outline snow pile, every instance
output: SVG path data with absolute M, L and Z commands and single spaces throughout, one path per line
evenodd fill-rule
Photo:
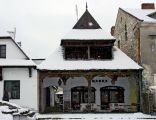
M 68 34 L 63 37 L 63 39 L 67 39 L 78 40 L 105 40 L 103 39 L 107 40 L 111 39 L 115 39 L 116 38 L 112 37 L 110 33 L 109 34 L 105 33 L 102 29 L 72 29 Z
M 96 70 L 127 70 L 131 69 L 134 70 L 138 69 L 142 69 L 142 67 L 141 67 L 130 58 L 124 53 L 119 49 L 116 47 L 114 47 L 113 52 L 113 59 L 111 60 L 65 60 L 63 57 L 63 52 L 61 47 L 58 48 L 60 49 L 58 49 L 48 58 L 39 65 L 38 66 L 39 69 L 50 70 Z
M 3 116 L 7 116 L 8 115 L 13 117 L 14 116 L 20 116 L 33 117 L 35 114 L 35 112 L 30 110 L 26 108 L 23 108 L 15 104 L 9 102 L 3 101 L 0 100 L 0 116 L 0 120 L 2 120 L 4 119 L 1 119 L 1 115 L 3 118 Z M 6 119 L 9 120 L 13 120 L 11 119 Z
M 0 111 L 0 120 L 13 120 L 13 116 L 9 114 L 2 114 Z

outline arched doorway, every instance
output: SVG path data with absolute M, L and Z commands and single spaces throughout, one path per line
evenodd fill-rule
M 105 86 L 107 87 L 103 87 L 100 89 L 101 97 L 101 110 L 109 110 L 110 108 L 110 103 L 117 103 L 115 104 L 120 103 L 124 103 L 124 88 L 117 86 Z
M 87 106 L 88 102 L 88 87 L 86 86 L 77 86 L 79 87 L 75 87 L 71 88 L 71 106 L 73 110 L 80 110 L 80 109 L 82 105 L 82 104 L 86 104 Z M 91 103 L 95 103 L 95 88 L 91 87 Z

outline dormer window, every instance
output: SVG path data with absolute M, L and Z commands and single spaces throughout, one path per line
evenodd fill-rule
M 6 58 L 6 45 L 0 45 L 0 58 Z

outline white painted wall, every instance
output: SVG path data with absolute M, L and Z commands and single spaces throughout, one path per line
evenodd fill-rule
M 117 82 L 116 80 L 115 85 L 112 85 L 111 81 L 112 79 L 108 77 L 100 77 L 96 76 L 98 77 L 93 78 L 93 80 L 107 80 L 107 82 L 92 82 L 91 85 L 93 87 L 96 89 L 96 94 L 95 92 L 96 98 L 94 107 L 96 107 L 99 112 L 101 108 L 100 107 L 101 103 L 100 98 L 100 88 L 108 86 L 119 86 L 124 88 L 124 103 L 125 105 L 129 105 L 131 104 L 130 101 L 130 93 L 131 85 L 136 84 L 136 80 L 134 80 L 134 78 L 129 79 L 129 77 L 118 77 Z M 69 78 L 67 81 L 66 85 L 65 85 L 62 83 L 60 87 L 64 88 L 63 89 L 64 94 L 63 97 L 64 101 L 71 101 L 71 89 L 72 87 L 81 86 L 88 86 L 88 84 L 87 80 L 83 77 L 72 77 L 74 78 Z M 59 78 L 57 77 L 47 77 L 46 79 L 45 77 L 43 84 L 43 88 L 45 88 L 49 86 L 59 86 L 58 83 Z M 44 99 L 42 104 L 46 105 L 44 104 L 45 100 L 44 95 L 43 99 Z
M 32 108 L 36 110 L 38 110 L 38 105 L 37 101 L 38 96 L 37 91 L 37 70 L 36 70 L 32 68 L 32 77 L 29 77 L 29 73 L 28 68 L 3 68 L 3 80 L 1 81 L 0 82 L 0 98 L 1 100 L 3 96 L 4 84 L 4 80 L 16 80 L 20 80 L 20 99 L 10 99 L 9 101 L 13 103 L 15 103 L 21 106 Z
M 13 59 L 25 59 L 26 57 L 16 45 L 11 39 L 1 39 L 0 41 L 0 45 L 6 45 L 6 58 Z

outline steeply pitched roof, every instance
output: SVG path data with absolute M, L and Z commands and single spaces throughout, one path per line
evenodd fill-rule
M 17 47 L 24 55 L 26 58 L 27 59 L 15 59 L 5 58 L 7 59 L 3 58 L 0 58 L 0 67 L 36 67 L 36 65 L 26 54 L 17 44 L 12 38 L 13 37 L 7 36 L 0 36 L 0 40 L 3 39 L 8 39 L 12 41 Z
M 156 10 L 150 9 L 132 9 L 124 8 L 120 8 L 120 10 L 121 10 L 136 18 L 137 19 L 145 22 L 156 23 L 156 19 L 153 18 L 149 16 L 151 14 L 156 12 Z
M 141 67 L 125 54 L 120 50 L 118 48 L 114 47 L 113 51 L 114 55 L 114 59 L 110 60 L 65 60 L 63 57 L 62 52 L 63 52 L 61 47 L 58 48 L 60 49 L 58 49 L 49 57 L 38 66 L 38 69 L 43 70 L 133 70 L 142 69 L 142 67 Z
M 22 47 L 19 47 L 17 43 L 11 38 L 13 37 L 7 36 L 0 36 L 0 39 L 10 39 L 18 48 L 26 57 L 28 60 L 30 59 L 26 54 L 21 48 Z
M 62 38 L 62 40 L 105 40 L 114 39 L 114 37 L 112 37 L 110 33 L 106 33 L 105 30 L 104 32 L 97 22 L 92 16 L 89 12 L 86 6 L 86 11 L 84 13 L 72 29 L 69 33 Z
M 101 28 L 94 18 L 92 16 L 87 9 L 87 7 L 85 12 L 74 26 L 73 29 L 97 29 Z

